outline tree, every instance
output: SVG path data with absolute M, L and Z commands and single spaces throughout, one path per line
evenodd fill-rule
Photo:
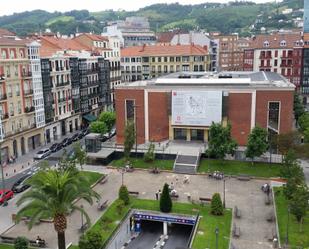
M 17 237 L 14 243 L 14 249 L 28 249 L 29 242 L 27 238 L 23 237 Z
M 301 130 L 301 131 L 305 131 L 308 127 L 309 129 L 309 113 L 305 112 L 307 113 L 305 113 L 301 116 L 299 118 L 298 123 Z
M 211 204 L 211 213 L 215 215 L 223 215 L 223 206 L 221 198 L 219 193 L 215 193 L 212 197 Z
M 66 215 L 72 211 L 77 210 L 85 216 L 88 224 L 90 224 L 90 219 L 85 210 L 77 205 L 75 201 L 76 199 L 80 198 L 92 205 L 93 203 L 93 198 L 99 199 L 100 195 L 91 189 L 88 179 L 77 172 L 68 170 L 64 171 L 52 170 L 40 171 L 31 178 L 29 182 L 32 188 L 27 192 L 16 202 L 18 206 L 24 205 L 17 214 L 17 222 L 30 211 L 33 215 L 30 217 L 30 221 L 27 228 L 31 229 L 36 222 L 41 218 L 51 217 L 53 221 L 55 230 L 58 236 L 58 249 L 66 249 L 65 238 L 65 231 L 67 227 L 67 220 Z
M 147 162 L 153 162 L 155 158 L 155 154 L 154 152 L 155 146 L 152 142 L 149 146 L 148 150 L 144 155 L 144 161 Z
M 300 117 L 305 113 L 305 109 L 300 97 L 296 92 L 294 95 L 294 104 L 293 106 L 294 114 L 296 122 L 298 122 L 299 117 Z
M 229 124 L 225 127 L 224 127 L 220 124 L 213 123 L 210 127 L 209 134 L 209 139 L 208 150 L 205 152 L 211 157 L 213 157 L 222 159 L 224 158 L 226 154 L 234 154 L 237 147 L 237 145 L 236 141 L 231 138 L 231 125 Z
M 160 197 L 160 210 L 163 212 L 167 213 L 171 211 L 172 209 L 172 202 L 169 191 L 169 187 L 167 183 L 165 183 L 162 193 Z
M 118 197 L 119 199 L 123 201 L 125 205 L 128 205 L 130 201 L 129 194 L 127 187 L 124 185 L 122 185 L 119 190 Z
M 90 131 L 94 133 L 98 133 L 103 135 L 104 134 L 108 131 L 107 127 L 105 123 L 100 121 L 93 121 L 95 122 L 91 122 L 90 127 Z
M 305 143 L 309 143 L 309 127 L 308 127 L 304 130 L 303 135 L 304 133 L 304 141 Z
M 127 160 L 129 159 L 131 151 L 135 142 L 135 129 L 134 122 L 130 121 L 128 122 L 127 122 L 124 133 L 124 156 L 126 159 Z
M 87 154 L 85 150 L 83 149 L 82 148 L 80 142 L 76 142 L 73 147 L 74 149 L 74 158 L 79 164 L 81 168 L 82 169 L 83 169 L 83 165 L 86 163 L 87 159 Z
M 291 213 L 295 216 L 297 221 L 298 221 L 300 227 L 299 229 L 301 233 L 302 231 L 302 227 L 303 219 L 306 215 L 306 213 L 309 207 L 308 203 L 309 199 L 309 195 L 308 188 L 305 184 L 298 186 L 292 197 L 290 202 L 289 205 Z
M 282 155 L 286 155 L 290 149 L 294 147 L 299 143 L 301 138 L 300 133 L 296 131 L 292 131 L 292 132 L 278 134 L 274 139 L 275 140 L 275 144 L 274 144 Z
M 295 182 L 299 184 L 303 182 L 305 178 L 304 177 L 304 173 L 302 168 L 297 160 L 295 153 L 293 150 L 289 150 L 283 161 L 283 164 L 281 168 L 280 169 L 280 173 L 281 177 L 288 179 L 288 180 L 296 177 Z
M 269 146 L 267 139 L 267 131 L 264 129 L 260 127 L 257 126 L 253 128 L 248 138 L 247 148 L 245 152 L 246 156 L 247 157 L 251 158 L 253 163 L 253 158 L 256 157 L 260 156 L 267 151 L 267 150 Z
M 80 240 L 79 241 L 79 249 L 94 249 L 101 248 L 103 243 L 103 239 L 101 231 L 95 231 L 89 230 L 85 235 L 81 236 Z
M 63 172 L 68 171 L 66 170 L 73 172 L 73 171 L 77 172 L 76 164 L 74 158 L 70 158 L 68 154 L 67 153 L 66 149 L 64 149 L 62 156 L 59 161 L 58 166 L 58 171 Z
M 115 124 L 116 120 L 116 116 L 115 112 L 102 112 L 99 117 L 99 121 L 103 122 L 104 123 L 105 123 L 107 129 L 107 133 L 108 131 L 109 133 Z

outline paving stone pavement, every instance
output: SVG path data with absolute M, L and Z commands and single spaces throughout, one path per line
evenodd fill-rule
M 273 212 L 273 205 L 267 206 L 264 203 L 265 194 L 261 191 L 260 187 L 266 181 L 257 180 L 253 180 L 246 182 L 241 182 L 235 178 L 226 179 L 226 207 L 233 208 L 236 204 L 241 211 L 242 215 L 241 219 L 234 219 L 235 224 L 240 227 L 241 235 L 239 239 L 232 238 L 232 243 L 239 249 L 261 249 L 272 248 L 266 237 L 268 231 L 275 227 L 275 223 L 268 223 L 265 218 L 269 212 Z M 184 202 L 188 202 L 187 195 L 190 194 L 192 200 L 198 200 L 199 197 L 211 197 L 213 193 L 218 192 L 223 196 L 223 181 L 211 179 L 203 175 L 193 175 L 189 176 L 189 184 L 183 184 L 184 175 L 171 173 L 162 172 L 156 175 L 143 171 L 136 170 L 132 173 L 124 173 L 124 183 L 130 191 L 140 191 L 140 198 L 151 199 L 155 199 L 155 194 L 158 189 L 162 189 L 164 183 L 173 183 L 179 195 L 179 201 Z M 5 235 L 15 237 L 22 235 L 35 239 L 38 235 L 46 240 L 49 248 L 57 248 L 57 239 L 52 224 L 42 223 L 29 231 L 24 223 L 22 222 L 9 230 Z M 99 184 L 94 188 L 102 197 L 103 201 L 108 199 L 110 203 L 116 199 L 121 181 L 121 173 L 116 170 L 106 170 L 102 167 L 88 167 L 84 170 L 90 170 L 104 172 L 109 174 L 108 182 L 103 185 Z M 81 215 L 77 212 L 73 212 L 68 218 L 68 228 L 66 232 L 66 239 L 67 243 L 77 244 L 80 234 L 78 230 L 81 225 Z M 87 211 L 93 223 L 103 214 L 97 210 L 96 204 L 90 206 L 83 201 L 79 201 L 78 205 L 83 205 Z

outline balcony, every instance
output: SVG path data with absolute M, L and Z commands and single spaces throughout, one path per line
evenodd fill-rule
M 271 54 L 260 54 L 259 60 L 260 59 L 272 59 L 272 58 Z
M 6 94 L 2 94 L 1 96 L 0 94 L 0 101 L 4 101 L 7 100 L 7 95 Z
M 62 103 L 66 101 L 66 98 L 58 98 L 58 103 Z
M 27 113 L 31 113 L 35 111 L 35 107 L 33 106 L 29 106 L 31 107 L 25 107 L 24 112 Z
M 2 121 L 8 119 L 9 118 L 9 114 L 7 113 L 3 114 L 0 115 Z
M 97 68 L 92 68 L 94 69 L 89 69 L 87 70 L 87 74 L 93 74 L 98 73 L 99 69 Z
M 293 53 L 289 53 L 291 54 L 286 54 L 281 56 L 282 59 L 293 59 Z
M 28 71 L 29 72 L 22 72 L 22 76 L 23 78 L 27 78 L 32 77 L 32 72 Z
M 4 74 L 0 74 L 0 83 L 2 83 L 5 79 L 5 75 Z
M 88 84 L 86 85 L 90 86 L 99 85 L 99 81 L 98 80 L 96 81 L 88 81 Z
M 25 96 L 29 96 L 33 95 L 33 89 L 27 89 L 29 90 L 24 90 L 24 94 Z
M 291 67 L 294 65 L 291 63 L 282 63 L 281 62 L 280 67 Z
M 71 83 L 68 81 L 64 82 L 62 82 L 56 83 L 56 87 L 61 87 L 69 85 Z

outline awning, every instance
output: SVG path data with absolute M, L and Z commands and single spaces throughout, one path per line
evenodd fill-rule
M 89 122 L 92 122 L 97 120 L 97 117 L 91 114 L 87 114 L 82 117 Z

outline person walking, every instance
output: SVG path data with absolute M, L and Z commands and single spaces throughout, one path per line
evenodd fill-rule
M 158 190 L 155 194 L 156 198 L 157 201 L 159 198 L 159 192 Z

